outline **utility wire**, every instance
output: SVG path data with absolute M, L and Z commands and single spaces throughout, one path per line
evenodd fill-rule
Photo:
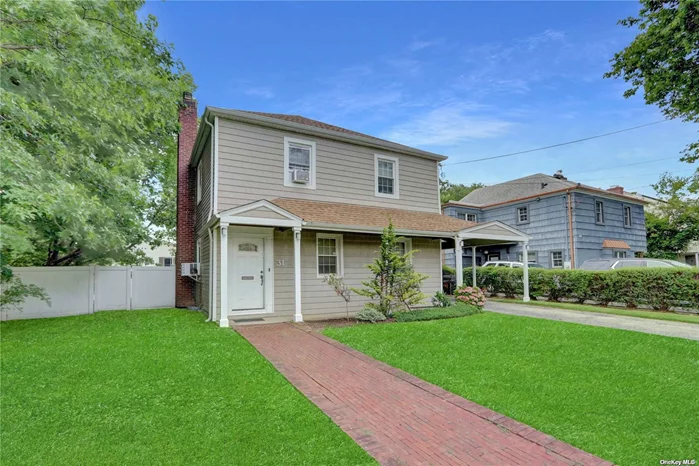
M 570 174 L 574 175 L 578 174 L 604 170 L 638 165 L 651 163 L 660 161 L 673 160 L 679 160 L 679 156 L 669 157 L 665 158 L 655 159 L 639 162 L 606 167 L 595 169 L 580 171 L 573 172 Z M 565 175 L 568 176 L 568 173 Z
M 556 144 L 523 151 L 476 159 L 458 162 L 444 164 L 445 166 L 450 165 L 464 164 L 496 159 L 529 153 L 563 146 L 577 143 L 599 138 L 621 133 L 661 123 L 669 120 L 665 119 L 649 123 L 602 134 Z

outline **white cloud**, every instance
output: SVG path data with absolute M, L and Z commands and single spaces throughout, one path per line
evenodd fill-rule
M 384 138 L 408 145 L 421 146 L 452 146 L 469 140 L 495 137 L 506 133 L 512 128 L 513 123 L 494 117 L 484 116 L 477 111 L 484 109 L 482 106 L 467 104 L 450 104 L 435 109 L 425 114 L 417 116 L 411 120 L 393 127 L 382 134 Z
M 439 45 L 444 41 L 441 39 L 435 39 L 433 40 L 415 40 L 406 47 L 409 52 L 416 52 L 434 46 Z
M 264 87 L 249 87 L 243 90 L 244 94 L 251 96 L 265 99 L 269 99 L 275 96 L 274 92 L 270 88 Z

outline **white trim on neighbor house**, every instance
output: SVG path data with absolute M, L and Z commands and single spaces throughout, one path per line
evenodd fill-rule
M 264 307 L 259 309 L 250 309 L 232 310 L 229 305 L 223 308 L 223 295 L 225 290 L 227 296 L 226 301 L 228 304 L 228 295 L 230 291 L 231 283 L 226 279 L 227 286 L 223 286 L 223 273 L 221 290 L 222 298 L 222 318 L 224 310 L 227 315 L 225 320 L 228 321 L 228 317 L 257 314 L 270 314 L 274 312 L 274 289 L 275 285 L 274 272 L 275 268 L 274 263 L 274 228 L 262 228 L 232 225 L 228 227 L 229 233 L 228 238 L 228 242 L 232 242 L 235 238 L 259 238 L 263 239 L 264 245 L 264 255 L 263 259 L 264 267 Z M 223 260 L 223 247 L 221 247 L 222 253 L 222 269 L 225 262 L 227 269 L 229 265 L 229 260 Z
M 394 199 L 399 199 L 399 160 L 397 157 L 379 154 L 374 154 L 374 166 L 375 196 Z M 379 192 L 379 161 L 390 162 L 393 164 L 393 193 L 391 194 Z
M 343 239 L 343 234 L 316 233 L 316 246 L 315 251 L 316 261 L 316 268 L 317 278 L 324 278 L 330 274 L 323 274 L 319 272 L 319 239 L 335 239 L 336 254 L 335 257 L 337 258 L 336 265 L 336 275 L 343 277 L 344 275 L 344 262 Z
M 292 137 L 284 137 L 284 186 L 289 187 L 307 189 L 316 189 L 316 143 L 313 141 L 305 140 Z M 309 182 L 306 184 L 292 182 L 289 170 L 290 146 L 294 144 L 300 146 L 307 146 L 310 152 L 309 159 Z

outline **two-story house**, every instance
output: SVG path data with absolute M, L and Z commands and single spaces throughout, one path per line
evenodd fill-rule
M 443 207 L 444 214 L 451 217 L 477 222 L 498 221 L 516 228 L 531 236 L 528 253 L 529 262 L 539 264 L 547 268 L 579 267 L 587 259 L 641 256 L 646 250 L 646 236 L 644 206 L 647 202 L 637 196 L 624 192 L 623 188 L 618 186 L 605 190 L 570 181 L 560 171 L 551 176 L 540 173 L 475 190 L 459 201 L 448 202 Z M 475 257 L 476 266 L 494 260 L 522 261 L 522 249 L 520 245 L 512 244 L 477 249 Z M 470 266 L 473 262 L 472 251 L 464 250 L 463 265 Z M 449 254 L 446 261 L 450 265 L 455 263 L 454 254 Z
M 197 128 L 196 102 L 187 93 L 180 109 L 181 131 L 178 142 L 178 189 L 176 306 L 196 306 L 207 311 L 211 319 L 227 327 L 230 321 L 318 319 L 345 315 L 345 302 L 322 280 L 330 274 L 340 275 L 349 287 L 358 287 L 371 276 L 366 266 L 378 255 L 382 230 L 391 221 L 401 239 L 402 250 L 417 250 L 412 259 L 415 270 L 428 276 L 422 288 L 428 296 L 441 289 L 441 249 L 487 241 L 527 242 L 528 237 L 515 229 L 496 222 L 479 224 L 441 215 L 438 166 L 446 157 L 295 115 L 272 114 L 207 107 Z M 354 293 L 349 304 L 352 313 L 361 310 L 366 300 Z M 186 263 L 199 263 L 195 276 L 184 276 L 182 265 Z

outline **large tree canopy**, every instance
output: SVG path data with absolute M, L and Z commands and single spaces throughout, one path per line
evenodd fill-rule
M 447 180 L 442 173 L 440 177 L 440 201 L 442 204 L 453 200 L 456 201 L 460 200 L 474 190 L 485 186 L 483 183 L 473 183 L 468 185 L 457 183 L 452 183 Z
M 193 81 L 172 53 L 172 46 L 156 39 L 157 20 L 151 16 L 140 22 L 137 13 L 144 1 L 78 1 L 6 0 L 0 3 L 0 164 L 0 226 L 2 263 L 17 266 L 42 265 L 72 265 L 84 263 L 132 263 L 138 260 L 137 245 L 145 242 L 155 245 L 173 233 L 175 222 L 177 103 L 183 91 L 193 90 Z
M 616 53 L 612 61 L 612 68 L 604 77 L 622 78 L 632 86 L 624 92 L 625 97 L 634 96 L 641 87 L 647 104 L 658 105 L 667 118 L 678 118 L 690 122 L 699 122 L 699 2 L 695 0 L 641 0 L 641 9 L 637 17 L 629 17 L 618 22 L 623 26 L 638 29 L 638 34 L 632 43 L 620 52 Z M 699 194 L 699 169 L 690 177 L 675 177 L 665 174 L 656 188 L 657 192 L 670 197 L 677 197 L 683 190 L 692 194 Z M 699 142 L 695 142 L 685 147 L 682 160 L 694 164 L 699 158 Z

